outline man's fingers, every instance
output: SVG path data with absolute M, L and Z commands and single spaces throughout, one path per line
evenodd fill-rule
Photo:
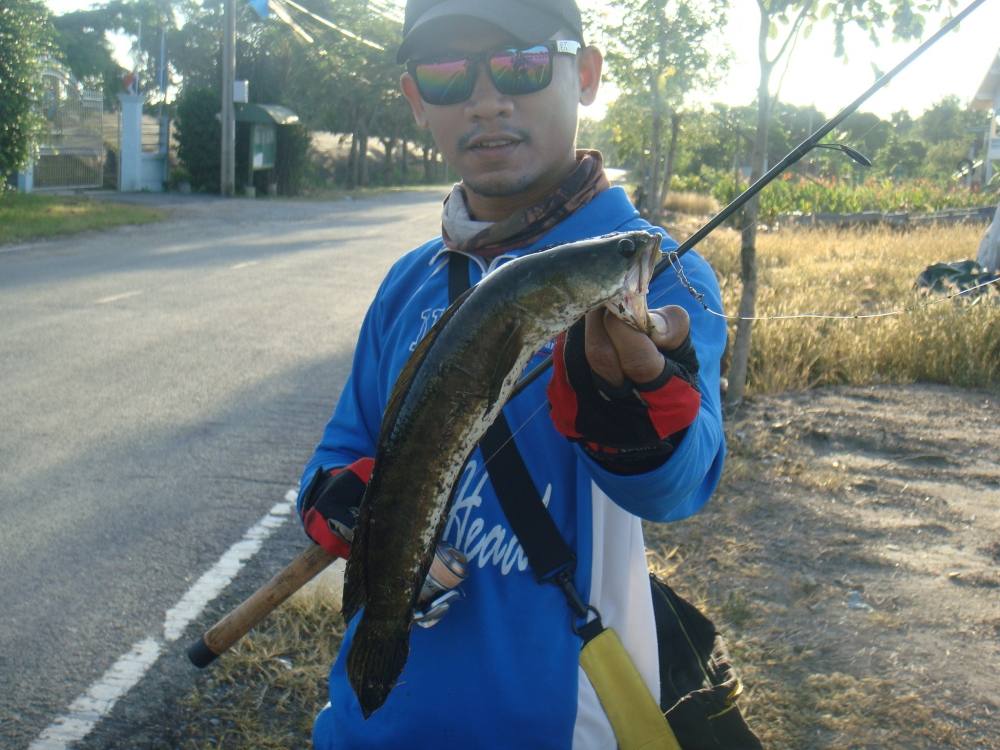
M 681 307 L 673 305 L 649 311 L 654 329 L 649 336 L 637 330 L 603 308 L 589 312 L 586 321 L 586 356 L 592 370 L 615 387 L 621 385 L 626 378 L 640 384 L 652 381 L 662 374 L 664 363 L 663 352 L 668 352 L 680 346 L 688 335 L 690 327 L 689 314 Z
M 608 335 L 615 348 L 622 372 L 632 381 L 639 384 L 650 382 L 660 375 L 664 366 L 664 358 L 652 339 L 644 333 L 637 330 L 609 312 L 604 318 L 604 325 Z M 657 324 L 654 315 L 654 325 Z
M 588 313 L 586 317 L 585 338 L 585 349 L 587 360 L 593 372 L 616 387 L 624 382 L 624 374 L 621 367 L 617 350 L 609 336 L 604 323 L 604 308 L 599 308 Z
M 676 305 L 671 305 L 649 311 L 654 325 L 654 329 L 651 338 L 659 350 L 667 352 L 674 350 L 682 344 L 688 335 L 690 328 L 690 317 L 685 309 Z

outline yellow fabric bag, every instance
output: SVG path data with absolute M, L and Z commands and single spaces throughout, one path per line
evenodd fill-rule
M 580 662 L 599 698 L 604 711 L 608 717 L 621 750 L 682 750 L 665 717 L 614 630 L 606 628 L 586 643 L 581 651 Z

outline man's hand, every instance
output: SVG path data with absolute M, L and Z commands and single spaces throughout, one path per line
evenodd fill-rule
M 682 307 L 674 305 L 649 311 L 654 328 L 652 335 L 648 336 L 629 325 L 603 307 L 592 311 L 586 315 L 585 353 L 588 363 L 595 374 L 615 387 L 621 387 L 626 379 L 635 384 L 649 383 L 657 378 L 663 371 L 665 362 L 664 352 L 675 350 L 683 344 L 689 333 L 690 321 L 688 314 Z
M 330 471 L 317 470 L 304 496 L 301 510 L 303 525 L 307 535 L 330 554 L 345 559 L 349 558 L 361 500 L 371 475 L 374 462 L 372 458 L 362 458 L 345 467 L 337 468 Z
M 690 320 L 685 310 L 675 305 L 650 311 L 655 330 L 650 337 L 636 330 L 603 309 L 593 311 L 557 340 L 553 375 L 548 392 L 555 428 L 569 439 L 579 442 L 588 454 L 606 467 L 620 473 L 637 473 L 655 468 L 669 457 L 700 409 L 700 394 L 697 387 L 698 361 L 689 336 Z

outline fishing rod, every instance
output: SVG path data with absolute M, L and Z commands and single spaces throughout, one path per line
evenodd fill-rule
M 251 596 L 231 611 L 188 648 L 187 655 L 195 666 L 203 669 L 229 648 L 277 606 L 333 562 L 336 558 L 318 545 L 311 545 Z M 696 245 L 782 172 L 815 147 L 837 149 L 863 164 L 868 160 L 850 148 L 839 144 L 819 144 L 821 139 L 894 76 L 985 1 L 976 0 L 918 48 L 845 109 L 821 127 L 683 243 L 669 253 L 654 269 L 654 279 L 680 257 Z M 553 363 L 551 356 L 521 379 L 512 392 L 511 399 L 540 376 Z
M 872 86 L 815 131 L 704 225 L 658 263 L 653 272 L 651 281 L 664 272 L 749 201 L 778 176 L 815 148 L 823 148 L 841 151 L 857 162 L 865 166 L 871 166 L 871 160 L 846 145 L 830 143 L 824 144 L 819 142 L 856 110 L 869 98 L 885 86 L 900 72 L 987 0 L 975 0 L 925 41 L 892 69 L 877 79 Z M 550 355 L 521 379 L 513 388 L 510 399 L 512 399 L 543 374 L 553 363 Z

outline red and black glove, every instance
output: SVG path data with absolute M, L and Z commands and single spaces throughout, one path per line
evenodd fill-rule
M 552 420 L 557 431 L 573 441 L 579 442 L 586 453 L 608 470 L 622 474 L 636 474 L 650 471 L 663 464 L 673 452 L 698 414 L 701 398 L 697 383 L 698 360 L 689 334 L 678 348 L 663 352 L 665 363 L 661 374 L 650 382 L 634 383 L 626 378 L 622 385 L 614 386 L 593 372 L 587 360 L 585 348 L 585 320 L 580 320 L 557 339 L 553 356 L 554 370 L 548 389 Z
M 303 498 L 301 513 L 304 528 L 308 536 L 330 554 L 345 559 L 349 558 L 361 500 L 371 476 L 374 460 L 366 457 L 357 460 L 348 466 L 326 471 L 322 469 L 317 470 Z

